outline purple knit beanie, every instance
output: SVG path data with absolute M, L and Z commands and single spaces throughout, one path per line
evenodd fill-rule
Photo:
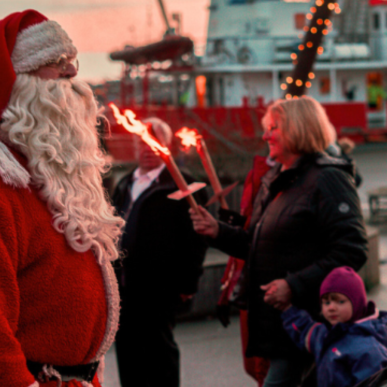
M 320 299 L 324 294 L 331 293 L 340 293 L 348 297 L 352 304 L 353 310 L 353 314 L 350 322 L 354 322 L 366 316 L 367 310 L 367 299 L 365 287 L 362 278 L 350 267 L 344 266 L 332 270 L 322 283 L 320 290 Z

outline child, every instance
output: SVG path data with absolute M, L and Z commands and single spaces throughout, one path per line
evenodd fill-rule
M 351 387 L 387 366 L 387 312 L 379 312 L 372 301 L 367 304 L 365 288 L 361 277 L 351 268 L 346 266 L 332 270 L 322 283 L 320 290 L 320 297 L 322 305 L 322 314 L 326 320 L 326 324 L 319 323 L 312 320 L 308 313 L 293 306 L 289 306 L 282 314 L 283 323 L 284 327 L 294 342 L 301 348 L 306 349 L 314 355 L 317 369 L 317 375 L 318 387 Z

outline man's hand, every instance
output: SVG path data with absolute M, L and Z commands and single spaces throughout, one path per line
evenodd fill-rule
M 219 226 L 217 220 L 206 210 L 202 206 L 198 206 L 199 214 L 198 214 L 192 209 L 189 210 L 190 216 L 193 223 L 193 227 L 195 231 L 199 234 L 211 237 L 212 238 L 216 238 L 219 232 Z
M 271 282 L 265 285 L 261 285 L 261 289 L 265 291 L 264 301 L 275 308 L 281 310 L 285 310 L 289 305 L 292 297 L 292 293 L 290 288 L 286 280 L 282 279 L 278 279 Z

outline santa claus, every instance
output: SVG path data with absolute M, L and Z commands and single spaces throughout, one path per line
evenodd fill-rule
M 115 215 L 102 185 L 101 174 L 107 171 L 106 159 L 100 149 L 96 128 L 100 113 L 90 88 L 87 84 L 74 78 L 77 74 L 76 49 L 60 25 L 33 10 L 11 14 L 0 22 L 0 48 L 3 52 L 0 67 L 2 86 L 0 96 L 0 315 L 0 386 L 13 387 L 99 386 L 102 381 L 103 357 L 113 342 L 118 325 L 119 299 L 115 277 L 110 263 L 118 257 L 117 244 L 124 222 Z

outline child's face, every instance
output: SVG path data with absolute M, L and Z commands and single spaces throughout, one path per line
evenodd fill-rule
M 353 314 L 353 309 L 351 301 L 344 295 L 340 293 L 327 293 L 322 298 L 322 313 L 324 317 L 331 325 L 335 325 L 338 323 L 343 323 L 348 322 L 351 318 Z

